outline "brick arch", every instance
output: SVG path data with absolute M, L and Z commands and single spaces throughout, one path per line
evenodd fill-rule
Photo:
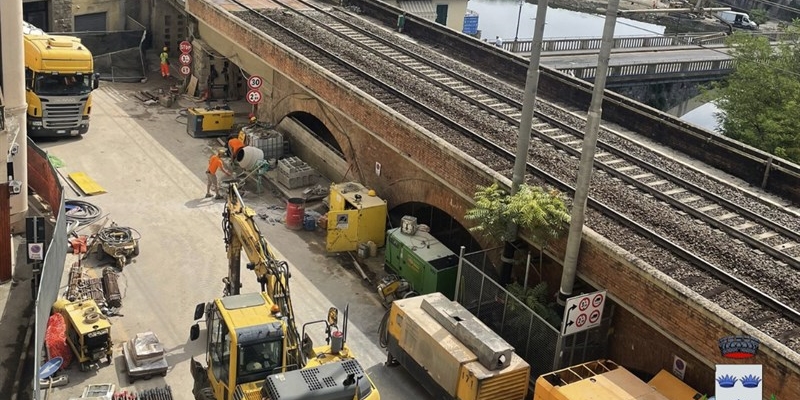
M 441 188 L 441 184 L 432 179 L 426 177 L 424 178 L 409 178 L 397 180 L 389 183 L 389 194 L 386 198 L 390 211 L 397 206 L 408 203 L 414 202 L 427 204 L 436 208 L 449 215 L 463 227 L 468 227 L 472 224 L 464 219 L 464 213 L 471 205 L 463 201 L 455 201 L 456 197 L 453 196 L 448 192 Z

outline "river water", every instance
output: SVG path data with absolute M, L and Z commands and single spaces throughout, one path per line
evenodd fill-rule
M 470 0 L 466 8 L 479 13 L 479 24 L 478 28 L 481 32 L 481 37 L 493 42 L 496 36 L 500 36 L 504 41 L 512 41 L 516 36 L 521 40 L 529 40 L 533 37 L 534 25 L 538 5 L 523 2 L 520 12 L 520 2 L 516 0 Z M 605 21 L 605 15 L 584 13 L 548 7 L 544 36 L 545 39 L 588 37 L 601 38 Z M 658 25 L 618 17 L 615 29 L 615 37 L 626 36 L 657 36 L 665 34 L 665 27 Z M 718 110 L 713 103 L 706 103 L 682 115 L 675 110 L 667 111 L 685 121 L 713 131 L 718 127 L 714 115 Z M 519 16 L 519 31 L 517 34 L 517 22 Z

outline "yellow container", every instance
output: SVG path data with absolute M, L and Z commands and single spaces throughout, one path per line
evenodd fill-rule
M 329 208 L 327 215 L 327 226 L 326 249 L 330 252 L 353 251 L 357 250 L 359 243 L 373 241 L 377 247 L 381 247 L 385 244 L 387 209 L 386 201 L 376 196 L 375 192 L 358 183 L 350 182 L 351 183 L 332 184 L 330 189 Z

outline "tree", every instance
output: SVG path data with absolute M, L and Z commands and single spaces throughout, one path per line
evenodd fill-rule
M 800 21 L 795 20 L 787 30 L 787 34 L 779 44 L 771 45 L 765 37 L 736 33 L 730 37 L 728 42 L 735 65 L 735 70 L 726 81 L 712 85 L 718 95 L 716 102 L 721 111 L 716 116 L 724 135 L 775 155 L 796 162 L 800 162 L 800 120 L 796 117 L 800 111 L 800 50 Z
M 477 222 L 469 231 L 481 233 L 498 241 L 509 242 L 516 239 L 516 233 L 508 230 L 509 223 L 514 223 L 519 227 L 530 232 L 535 243 L 540 246 L 540 261 L 541 259 L 541 249 L 549 242 L 560 237 L 567 231 L 570 218 L 570 214 L 566 207 L 561 193 L 556 190 L 545 191 L 543 188 L 521 184 L 517 193 L 511 196 L 496 183 L 489 186 L 478 186 L 478 190 L 474 196 L 475 206 L 466 212 L 465 219 Z

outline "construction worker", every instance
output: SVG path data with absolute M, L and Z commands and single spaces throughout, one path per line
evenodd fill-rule
M 237 153 L 240 149 L 244 147 L 244 142 L 240 139 L 238 134 L 232 136 L 228 141 L 228 148 L 230 156 L 232 160 L 236 160 Z
M 205 195 L 206 198 L 211 197 L 211 189 L 213 185 L 216 194 L 215 199 L 222 199 L 219 182 L 217 177 L 217 173 L 220 169 L 225 174 L 230 177 L 231 173 L 225 168 L 221 157 L 225 155 L 225 149 L 220 149 L 210 157 L 206 173 L 207 179 L 207 191 Z
M 169 70 L 168 49 L 167 47 L 163 47 L 163 51 L 160 55 L 160 66 L 161 74 L 163 78 L 169 78 L 170 74 Z

